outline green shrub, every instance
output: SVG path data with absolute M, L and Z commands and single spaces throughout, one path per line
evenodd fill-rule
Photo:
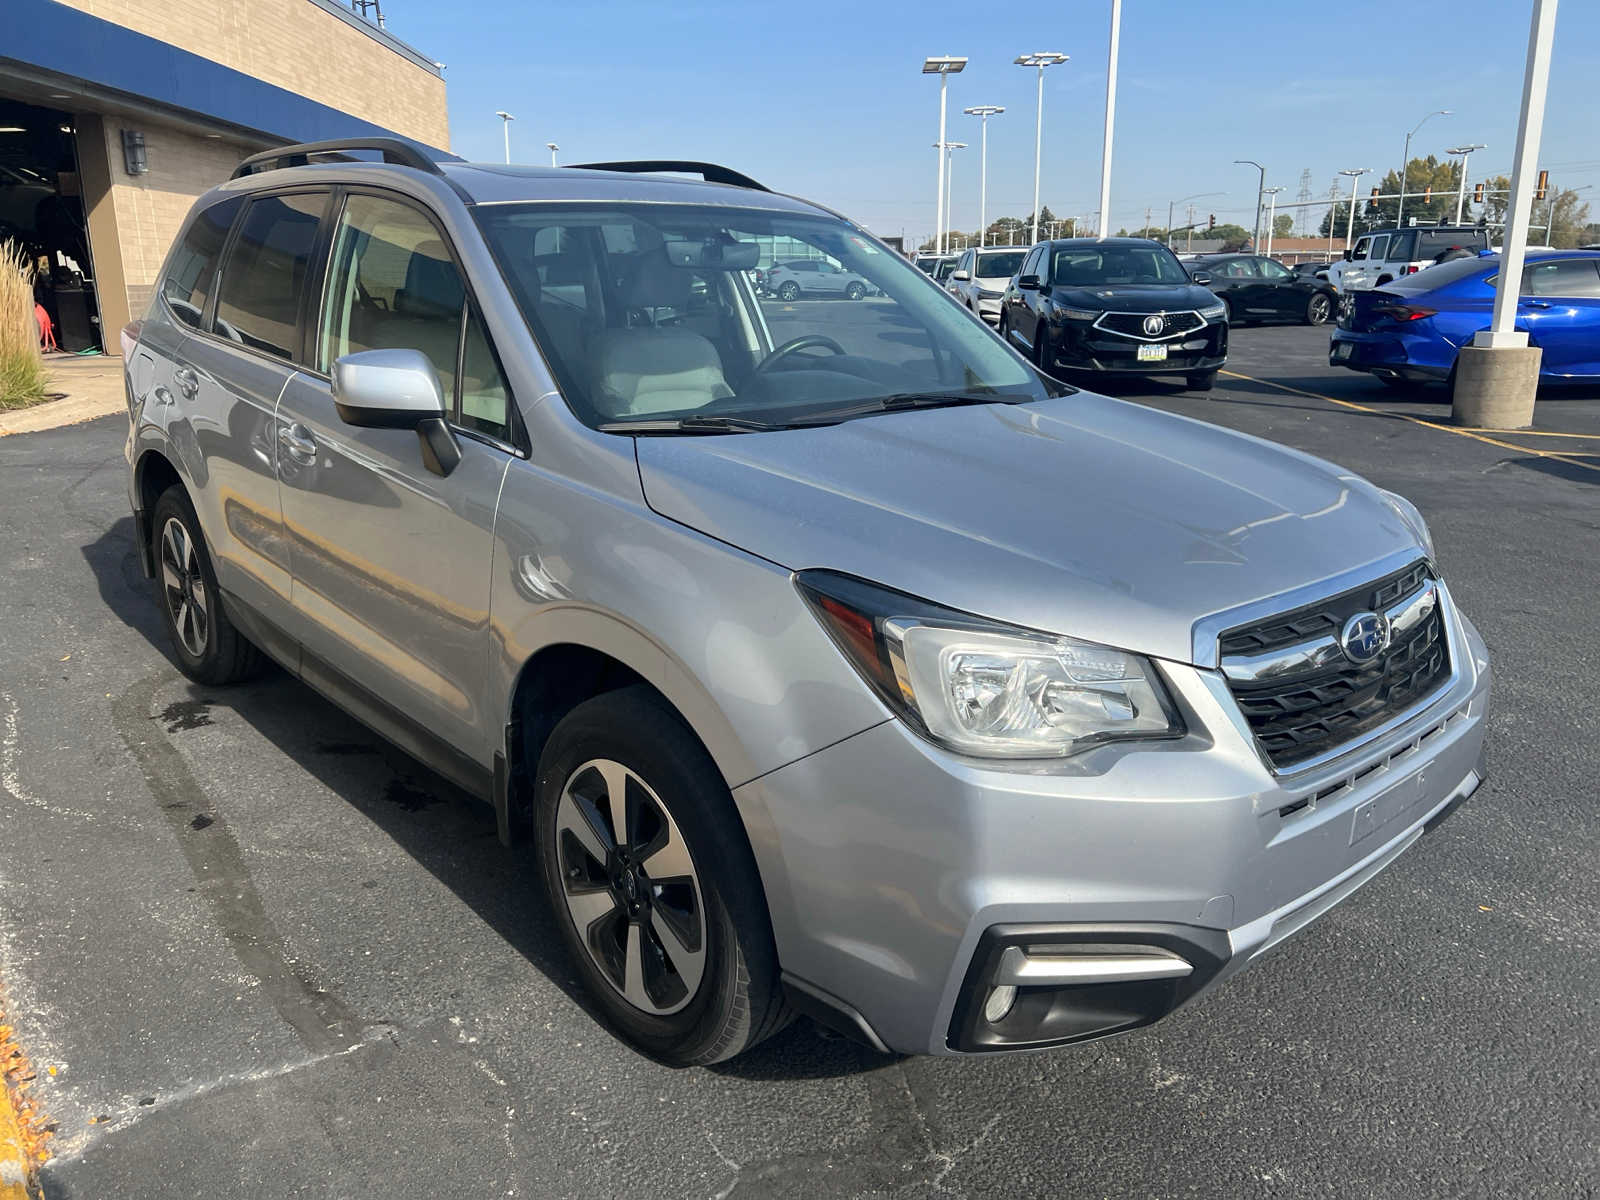
M 46 397 L 46 375 L 39 346 L 39 334 L 34 312 L 33 269 L 24 251 L 13 242 L 0 242 L 0 409 L 15 409 L 39 403 Z

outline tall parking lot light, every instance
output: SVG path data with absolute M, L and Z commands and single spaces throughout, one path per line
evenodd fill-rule
M 1451 156 L 1459 156 L 1461 160 L 1460 175 L 1458 186 L 1458 198 L 1455 215 L 1455 224 L 1461 224 L 1463 217 L 1464 202 L 1466 191 L 1467 169 L 1471 153 L 1487 147 L 1483 144 L 1464 144 L 1460 146 L 1448 149 L 1446 153 Z
M 1108 61 L 1107 89 L 1105 109 L 1100 196 L 1100 220 L 1097 233 L 1099 239 L 1106 237 L 1109 224 L 1110 192 L 1117 75 L 1119 51 L 1121 0 L 1112 0 Z
M 1424 116 L 1407 135 L 1405 141 L 1405 148 L 1403 154 L 1399 206 L 1397 213 L 1396 226 L 1403 226 L 1403 213 L 1409 157 L 1409 147 L 1411 139 L 1430 118 L 1435 115 L 1444 116 L 1451 115 L 1452 110 L 1436 110 Z
M 1249 165 L 1257 167 L 1259 173 L 1258 178 L 1258 191 L 1253 230 L 1252 247 L 1255 251 L 1259 251 L 1261 243 L 1261 232 L 1260 228 L 1262 195 L 1265 187 L 1264 181 L 1265 167 L 1253 160 L 1234 160 L 1235 165 Z
M 1032 242 L 1037 243 L 1039 238 L 1040 177 L 1042 137 L 1043 74 L 1045 67 L 1069 62 L 1069 55 L 1057 52 L 1033 52 L 1019 56 L 1013 60 L 1015 64 L 1037 68 L 1038 76 L 1037 86 L 1036 131 L 1032 231 Z
M 557 143 L 552 141 L 546 143 L 551 155 L 551 166 L 556 168 L 557 164 L 557 153 L 560 149 Z
M 1272 253 L 1273 235 L 1273 223 L 1275 216 L 1276 195 L 1286 189 L 1282 185 L 1264 189 L 1264 193 L 1270 198 L 1266 222 L 1265 245 L 1265 253 L 1269 258 Z
M 986 231 L 987 227 L 986 208 L 987 162 L 987 118 L 1005 112 L 1004 106 L 980 105 L 963 109 L 965 114 L 979 116 L 981 124 L 980 149 L 980 249 L 986 245 Z
M 1372 167 L 1371 168 L 1345 169 L 1340 171 L 1341 175 L 1352 177 L 1352 189 L 1347 223 L 1346 252 L 1351 249 L 1353 242 L 1353 220 L 1356 203 L 1356 194 L 1357 182 L 1361 176 L 1372 171 Z
M 941 147 L 944 157 L 944 179 L 945 191 L 943 208 L 946 221 L 952 228 L 943 233 L 943 252 L 948 252 L 951 248 L 950 243 L 953 239 L 953 151 L 967 148 L 967 144 L 958 142 L 946 142 Z
M 495 115 L 501 119 L 503 124 L 504 156 L 505 163 L 509 165 L 511 161 L 509 145 L 509 124 L 516 119 L 513 115 L 505 111 L 497 111 Z
M 938 161 L 938 178 L 936 192 L 936 252 L 943 253 L 945 249 L 944 232 L 946 223 L 945 204 L 945 155 L 948 77 L 964 70 L 968 61 L 967 57 L 949 56 L 926 57 L 922 67 L 922 73 L 939 75 L 940 81 L 939 135 L 937 144 L 939 148 Z

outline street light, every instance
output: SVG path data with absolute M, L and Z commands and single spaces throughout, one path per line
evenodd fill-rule
M 937 74 L 940 80 L 939 136 L 937 146 L 941 148 L 938 159 L 939 169 L 936 194 L 936 207 L 937 229 L 935 250 L 939 253 L 944 253 L 945 203 L 945 154 L 943 147 L 946 140 L 947 85 L 949 76 L 964 70 L 968 61 L 967 57 L 945 56 L 926 57 L 922 67 L 922 74 Z
M 1108 61 L 1107 88 L 1105 109 L 1100 196 L 1100 219 L 1097 235 L 1098 240 L 1105 238 L 1109 222 L 1110 188 L 1120 28 L 1121 0 L 1112 0 Z
M 1202 193 L 1189 195 L 1169 202 L 1169 217 L 1167 227 L 1168 247 L 1170 250 L 1172 243 L 1172 225 L 1174 208 L 1177 203 L 1183 203 L 1195 199 L 1225 195 L 1225 193 L 1216 192 L 1212 193 Z
M 1455 217 L 1455 224 L 1461 224 L 1463 213 L 1468 161 L 1472 152 L 1486 148 L 1484 144 L 1465 144 L 1460 146 L 1448 149 L 1446 153 L 1451 156 L 1459 156 L 1461 160 L 1460 178 L 1458 185 L 1458 198 Z
M 980 248 L 986 245 L 986 232 L 987 226 L 986 209 L 987 159 L 987 118 L 1005 112 L 1004 106 L 986 105 L 964 108 L 964 114 L 978 116 L 981 122 L 980 155 Z
M 1397 213 L 1396 225 L 1403 227 L 1403 213 L 1409 157 L 1409 145 L 1412 137 L 1433 115 L 1449 116 L 1453 110 L 1436 110 L 1424 116 L 1406 136 L 1402 164 L 1402 174 L 1400 190 L 1399 207 Z
M 1266 224 L 1266 247 L 1265 252 L 1266 256 L 1271 257 L 1274 232 L 1273 227 L 1275 212 L 1276 195 L 1286 189 L 1282 186 L 1276 186 L 1264 189 L 1264 193 L 1270 197 L 1269 207 Z
M 495 115 L 501 119 L 503 123 L 504 147 L 504 162 L 509 165 L 511 161 L 509 145 L 509 123 L 517 118 L 505 111 L 497 111 Z
M 1261 197 L 1265 188 L 1264 181 L 1265 168 L 1253 160 L 1234 160 L 1236 165 L 1249 165 L 1256 166 L 1259 172 L 1258 185 L 1258 193 L 1252 242 L 1253 249 L 1259 250 L 1260 244 Z
M 1069 61 L 1069 55 L 1057 52 L 1034 52 L 1018 56 L 1013 62 L 1017 65 L 1036 67 L 1038 72 L 1034 185 L 1032 228 L 1032 242 L 1038 243 L 1040 188 L 1040 174 L 1042 139 L 1043 73 L 1046 66 L 1058 65 Z
M 554 167 L 558 166 L 557 159 L 557 154 L 559 147 L 557 143 L 552 141 L 545 143 L 551 154 L 551 166 Z
M 1353 220 L 1356 202 L 1356 188 L 1359 177 L 1372 171 L 1372 167 L 1371 168 L 1345 169 L 1340 171 L 1341 175 L 1350 176 L 1352 180 L 1352 188 L 1347 227 L 1346 252 L 1350 250 L 1353 240 Z
M 949 225 L 953 228 L 953 205 L 952 201 L 953 185 L 953 151 L 967 148 L 967 144 L 959 142 L 946 142 L 939 146 L 943 152 L 943 169 L 945 192 L 943 199 L 944 216 Z M 949 245 L 954 231 L 941 228 L 942 243 L 941 254 L 953 248 Z

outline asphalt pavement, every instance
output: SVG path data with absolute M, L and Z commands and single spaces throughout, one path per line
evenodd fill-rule
M 970 1060 L 885 1058 L 800 1023 L 749 1055 L 716 1069 L 666 1070 L 621 1046 L 583 1010 L 528 862 L 497 844 L 492 816 L 279 671 L 236 689 L 194 687 L 170 665 L 151 590 L 139 573 L 125 496 L 121 417 L 0 441 L 0 980 L 9 1016 L 40 1074 L 33 1095 L 56 1128 L 43 1178 L 47 1197 L 690 1196 L 1218 1196 L 1593 1196 L 1600 1173 L 1600 824 L 1594 786 L 1600 737 L 1600 398 L 1554 396 L 1541 403 L 1540 430 L 1588 437 L 1469 435 L 1434 427 L 1449 409 L 1326 366 L 1326 331 L 1269 327 L 1235 332 L 1230 371 L 1207 396 L 1145 382 L 1117 394 L 1330 457 L 1414 498 L 1431 521 L 1446 578 L 1496 654 L 1489 786 L 1356 896 L 1221 989 L 1155 1027 L 1118 1039 L 1045 1054 Z

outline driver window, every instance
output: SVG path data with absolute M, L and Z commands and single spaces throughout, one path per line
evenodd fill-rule
M 1369 239 L 1363 237 L 1357 241 L 1352 254 L 1352 261 L 1364 261 L 1368 256 Z

